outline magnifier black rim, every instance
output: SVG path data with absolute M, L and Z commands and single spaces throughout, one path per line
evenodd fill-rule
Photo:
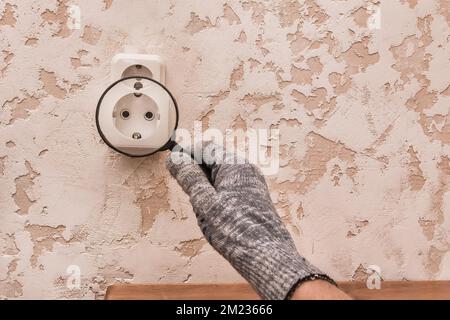
M 100 128 L 99 121 L 99 114 L 100 106 L 106 94 L 117 84 L 123 81 L 131 79 L 142 79 L 149 80 L 155 83 L 160 86 L 168 93 L 174 104 L 176 113 L 176 117 L 175 126 L 171 135 L 171 138 L 178 127 L 179 115 L 179 111 L 177 102 L 175 98 L 169 90 L 162 84 L 158 81 L 148 77 L 142 76 L 131 76 L 122 78 L 112 83 L 102 94 L 97 104 L 95 117 L 97 130 L 99 134 L 103 140 L 109 147 L 117 152 L 125 155 L 131 157 L 144 157 L 149 156 L 157 152 L 166 150 L 170 149 L 176 143 L 170 138 L 163 146 L 156 150 L 147 154 L 137 155 L 130 154 L 123 151 L 113 146 L 104 135 Z

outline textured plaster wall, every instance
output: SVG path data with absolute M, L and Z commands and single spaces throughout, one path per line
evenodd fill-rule
M 164 168 L 165 153 L 142 159 L 129 159 L 110 150 L 101 142 L 94 125 L 94 110 L 98 97 L 108 84 L 111 57 L 118 52 L 147 52 L 161 55 L 167 62 L 167 84 L 181 104 L 181 127 L 191 129 L 195 120 L 201 120 L 205 128 L 278 128 L 281 133 L 281 167 L 278 174 L 268 177 L 273 199 L 302 253 L 337 279 L 365 280 L 369 264 L 379 265 L 384 279 L 450 279 L 450 85 L 450 0 L 394 0 L 216 1 L 60 0 L 56 1 L 2 0 L 0 10 L 0 298 L 101 298 L 109 284 L 120 282 L 149 283 L 233 282 L 242 280 L 201 236 L 186 196 Z M 81 28 L 75 31 L 67 27 L 67 5 L 75 4 L 81 8 Z M 78 265 L 81 271 L 81 288 L 70 290 L 66 285 L 69 265 Z M 381 7 L 381 29 L 371 27 L 371 3 Z

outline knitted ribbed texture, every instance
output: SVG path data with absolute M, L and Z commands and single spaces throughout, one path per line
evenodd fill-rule
M 213 247 L 230 262 L 233 267 L 247 280 L 261 297 L 265 299 L 287 299 L 296 286 L 304 280 L 320 278 L 333 283 L 332 280 L 311 264 L 298 253 L 291 237 L 275 210 L 264 178 L 255 166 L 247 163 L 233 164 L 223 162 L 234 158 L 215 145 L 210 144 L 203 147 L 203 152 L 197 152 L 197 162 L 199 162 L 198 155 L 202 156 L 211 171 L 211 177 L 207 177 L 199 165 L 193 162 L 190 155 L 173 152 L 168 158 L 167 165 L 170 172 L 189 196 L 200 227 L 206 238 Z

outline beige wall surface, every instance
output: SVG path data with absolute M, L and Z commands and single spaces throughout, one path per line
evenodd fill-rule
M 383 279 L 450 279 L 450 84 L 450 0 L 276 0 L 272 1 L 202 0 L 72 0 L 4 0 L 0 2 L 0 298 L 102 298 L 108 285 L 121 282 L 154 283 L 242 282 L 240 276 L 203 240 L 188 200 L 164 167 L 165 152 L 143 159 L 131 159 L 115 153 L 102 142 L 95 128 L 94 113 L 98 98 L 109 83 L 111 57 L 120 52 L 159 53 L 167 64 L 167 85 L 180 102 L 180 126 L 190 130 L 197 119 L 206 128 L 276 128 L 280 130 L 280 170 L 267 178 L 274 202 L 300 250 L 310 260 L 337 279 L 365 280 L 371 265 L 379 266 Z M 69 4 L 80 8 L 80 29 L 67 27 Z M 81 282 L 72 281 L 79 271 Z

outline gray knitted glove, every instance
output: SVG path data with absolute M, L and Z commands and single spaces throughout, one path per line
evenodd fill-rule
M 306 280 L 323 279 L 335 284 L 331 279 L 299 255 L 289 233 L 283 224 L 274 207 L 264 178 L 260 173 L 256 166 L 247 163 L 237 164 L 226 164 L 235 157 L 224 153 L 223 148 L 211 143 L 204 145 L 201 152 L 196 152 L 201 158 L 195 163 L 188 151 L 172 153 L 167 160 L 167 166 L 171 174 L 189 196 L 200 227 L 207 240 L 252 286 L 263 299 L 288 299 L 298 285 Z M 202 169 L 197 163 L 201 163 L 207 170 Z

